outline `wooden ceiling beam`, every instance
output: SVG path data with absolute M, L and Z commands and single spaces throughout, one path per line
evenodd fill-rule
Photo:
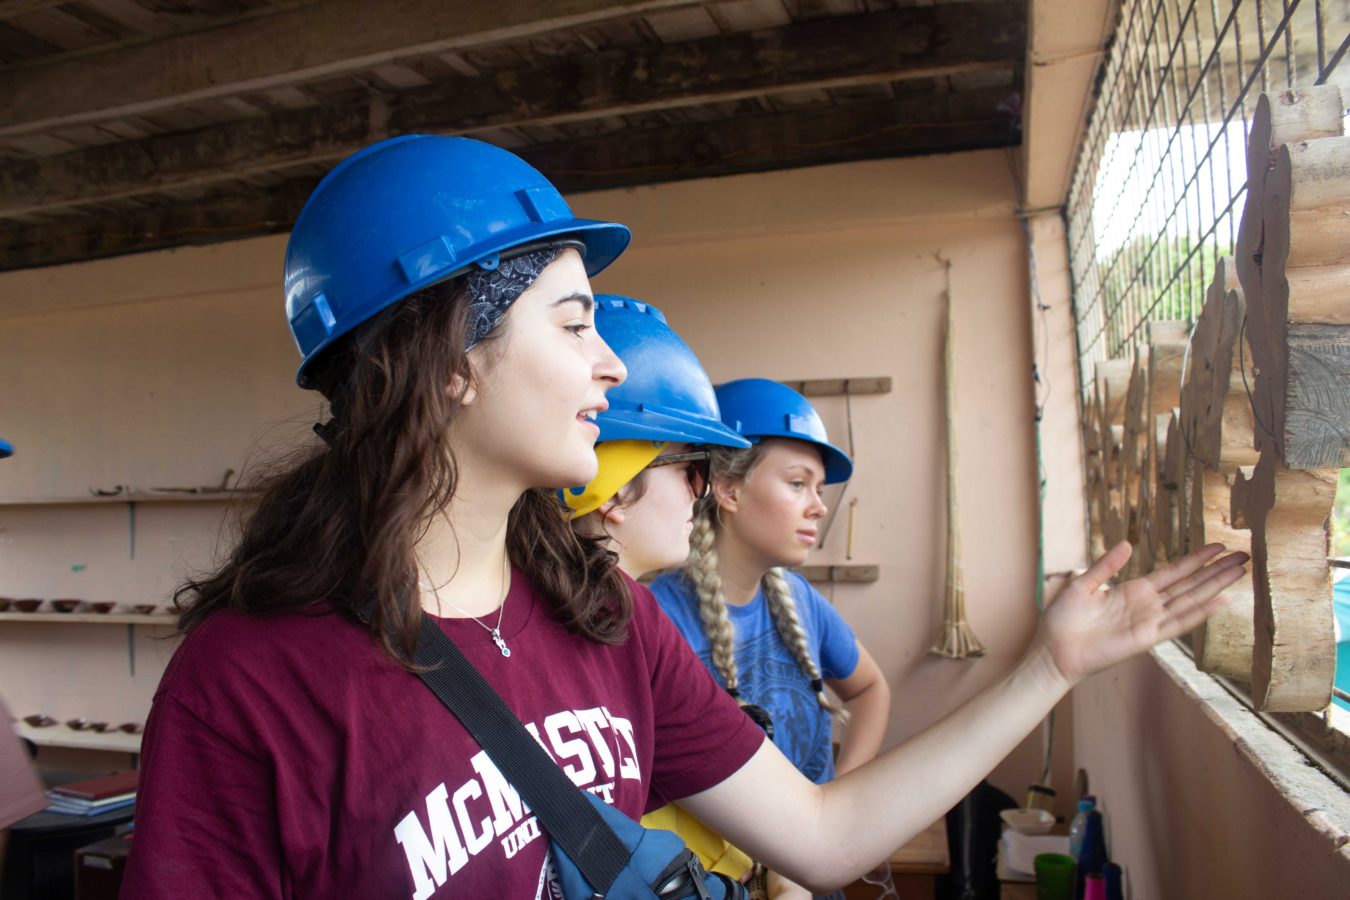
M 694 5 L 698 0 L 463 0 L 392 0 L 373 5 L 368 0 L 327 0 L 321 3 L 284 6 L 273 14 L 247 16 L 215 28 L 170 36 L 113 50 L 0 71 L 0 137 L 187 106 L 204 100 L 276 88 L 363 70 L 400 59 L 496 43 L 676 7 Z
M 70 0 L 0 0 L 0 21 L 19 17 L 30 13 L 42 11 L 53 8 L 68 2 Z
M 625 132 L 526 148 L 516 151 L 566 192 L 579 192 L 685 179 L 863 160 L 1013 146 L 1020 142 L 1019 124 L 999 107 L 1010 93 L 1005 89 L 982 89 L 948 94 L 917 94 L 897 99 L 803 108 L 793 113 L 764 113 L 711 122 Z
M 565 191 L 583 191 L 681 179 L 866 159 L 1016 145 L 1020 136 L 1015 122 L 997 109 L 1007 91 L 986 89 L 948 94 L 916 94 L 899 99 L 807 108 L 787 113 L 769 113 L 641 130 L 527 148 L 519 151 Z M 44 224 L 0 224 L 0 269 L 17 269 L 288 230 L 316 180 L 307 177 L 281 185 L 124 212 L 69 216 Z
M 191 201 L 119 211 L 101 211 L 79 216 L 71 216 L 41 224 L 0 224 L 0 271 L 58 264 L 185 245 L 210 243 L 289 230 L 318 179 L 295 179 L 266 189 L 251 188 Z
M 972 3 L 822 19 L 760 31 L 695 40 L 661 47 L 608 51 L 477 77 L 457 77 L 392 95 L 363 98 L 345 105 L 286 111 L 193 131 L 107 145 L 53 157 L 10 161 L 0 171 L 0 218 L 127 198 L 172 188 L 208 185 L 306 163 L 330 163 L 388 134 L 427 132 L 465 134 L 518 125 L 549 125 L 796 91 L 1011 69 L 1023 55 L 1025 12 L 1018 4 Z

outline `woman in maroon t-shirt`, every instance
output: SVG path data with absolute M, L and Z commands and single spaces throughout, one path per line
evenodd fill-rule
M 510 153 L 468 139 L 412 136 L 383 141 L 342 162 L 316 188 L 292 231 L 285 264 L 286 313 L 303 360 L 297 381 L 327 398 L 333 417 L 316 429 L 321 439 L 255 492 L 255 506 L 224 566 L 178 590 L 184 640 L 159 687 L 145 736 L 135 844 L 123 890 L 128 897 L 553 896 L 538 825 L 462 729 L 407 669 L 422 616 L 434 617 L 577 783 L 636 816 L 648 800 L 675 800 L 758 859 L 806 886 L 825 889 L 850 881 L 943 814 L 1008 753 L 1079 679 L 1192 628 L 1222 603 L 1217 593 L 1241 575 L 1241 554 L 1212 562 L 1222 548 L 1213 545 L 1142 578 L 1101 591 L 1129 558 L 1128 543 L 1114 548 L 1060 593 L 1013 673 L 929 730 L 825 786 L 807 782 L 718 688 L 646 594 L 618 571 L 602 540 L 577 537 L 560 514 L 553 490 L 590 482 L 596 471 L 594 419 L 625 369 L 595 332 L 589 278 L 620 254 L 630 239 L 624 226 L 575 218 L 552 184 Z

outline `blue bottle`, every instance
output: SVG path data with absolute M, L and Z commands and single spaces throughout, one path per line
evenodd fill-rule
M 1106 849 L 1104 833 L 1104 823 L 1100 811 L 1091 809 L 1086 811 L 1082 843 L 1077 859 L 1075 894 L 1076 900 L 1082 900 L 1085 892 L 1086 878 L 1087 874 L 1100 874 L 1109 861 Z
M 1121 866 L 1115 863 L 1108 863 L 1102 870 L 1106 885 L 1106 900 L 1124 900 L 1123 885 L 1123 872 Z

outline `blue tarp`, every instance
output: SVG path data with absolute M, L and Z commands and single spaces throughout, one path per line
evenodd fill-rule
M 1350 693 L 1350 576 L 1338 581 L 1334 586 L 1334 609 L 1338 627 L 1337 661 L 1334 685 L 1341 690 Z M 1335 697 L 1332 701 L 1343 709 L 1350 710 L 1350 703 Z

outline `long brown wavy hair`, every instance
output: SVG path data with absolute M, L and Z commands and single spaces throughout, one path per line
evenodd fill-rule
M 392 657 L 411 669 L 422 616 L 414 546 L 434 516 L 444 513 L 455 493 L 458 472 L 447 432 L 461 404 L 445 386 L 474 380 L 464 347 L 469 328 L 468 303 L 459 279 L 431 286 L 399 302 L 335 343 L 310 365 L 309 376 L 333 408 L 333 421 L 322 428 L 324 439 L 279 460 L 249 490 L 241 514 L 240 539 L 219 571 L 181 584 L 173 596 L 180 632 L 189 632 L 216 611 L 226 609 L 255 614 L 336 609 L 363 622 Z M 553 492 L 537 488 L 524 493 L 508 515 L 507 553 L 512 564 L 523 570 L 567 629 L 603 644 L 624 641 L 633 601 L 604 538 L 579 535 L 570 528 Z M 479 343 L 498 339 L 508 325 L 502 324 Z

